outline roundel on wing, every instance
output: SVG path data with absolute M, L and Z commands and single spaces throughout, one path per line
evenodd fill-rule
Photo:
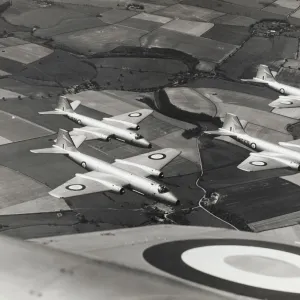
M 131 113 L 127 115 L 130 117 L 138 117 L 142 116 L 142 114 L 138 112 L 134 112 L 136 113 Z
M 155 153 L 150 155 L 149 154 L 148 158 L 154 160 L 161 160 L 167 157 L 166 156 L 164 153 Z
M 251 161 L 250 164 L 256 166 L 265 166 L 268 164 L 266 162 L 262 161 Z
M 291 101 L 284 100 L 284 101 L 279 102 L 284 105 L 291 105 L 294 103 Z
M 235 294 L 258 299 L 264 299 L 281 300 L 285 298 L 295 300 L 300 298 L 300 248 L 291 245 L 262 241 L 246 239 L 237 239 L 219 238 L 217 239 L 206 239 L 184 240 L 175 241 L 157 244 L 146 249 L 143 253 L 144 259 L 150 264 L 158 269 L 180 278 L 186 280 L 216 289 Z
M 66 189 L 73 191 L 80 191 L 85 189 L 86 187 L 85 185 L 79 184 L 74 184 L 66 186 Z

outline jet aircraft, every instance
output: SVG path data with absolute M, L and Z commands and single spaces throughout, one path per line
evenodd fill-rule
M 74 112 L 81 102 L 77 100 L 70 103 L 65 96 L 60 96 L 58 104 L 54 111 L 49 111 L 39 112 L 39 114 L 48 115 L 50 114 L 55 115 L 63 115 L 85 127 L 75 128 L 70 133 L 71 136 L 76 135 L 85 135 L 87 140 L 98 139 L 105 141 L 108 141 L 112 138 L 141 147 L 148 148 L 152 147 L 151 143 L 146 140 L 143 136 L 129 129 L 137 130 L 141 129 L 138 124 L 140 122 L 152 113 L 154 110 L 147 109 L 143 109 L 108 118 L 104 118 L 100 121 Z
M 161 178 L 165 177 L 160 170 L 178 156 L 181 152 L 175 149 L 167 148 L 143 154 L 125 159 L 117 159 L 111 164 L 80 152 L 77 149 L 85 139 L 85 136 L 79 135 L 71 137 L 67 131 L 60 129 L 55 143 L 51 148 L 32 150 L 30 151 L 34 153 L 46 153 L 61 154 L 65 155 L 90 172 L 83 174 L 75 174 L 75 177 L 50 192 L 50 195 L 58 198 L 75 196 L 99 192 L 110 191 L 123 195 L 125 192 L 125 188 L 144 195 L 176 205 L 179 204 L 179 200 L 169 190 L 166 186 L 146 177 L 151 176 Z
M 288 167 L 300 171 L 300 139 L 287 142 L 280 142 L 277 144 L 266 141 L 265 140 L 249 136 L 245 131 L 239 119 L 236 115 L 227 113 L 224 122 L 223 127 L 215 131 L 205 131 L 206 134 L 217 136 L 228 136 L 256 151 L 262 151 L 260 152 L 252 152 L 249 157 L 240 164 L 238 168 L 245 171 L 256 171 L 274 169 L 284 168 Z
M 268 66 L 262 64 L 258 66 L 258 70 L 256 76 L 252 79 L 242 79 L 242 81 L 251 82 L 256 82 L 265 84 L 271 88 L 287 96 L 282 95 L 277 99 L 270 103 L 269 106 L 276 108 L 283 108 L 296 107 L 300 106 L 300 89 L 298 88 L 281 83 L 277 82 Z

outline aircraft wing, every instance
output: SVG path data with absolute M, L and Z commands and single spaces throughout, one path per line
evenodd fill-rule
M 141 109 L 139 110 L 123 114 L 109 118 L 103 118 L 102 122 L 112 125 L 116 126 L 121 128 L 128 129 L 133 125 L 131 124 L 137 124 L 147 117 L 148 116 L 153 113 L 153 110 L 147 109 Z
M 96 139 L 107 140 L 111 135 L 112 137 L 112 133 L 104 129 L 95 127 L 85 126 L 86 127 L 75 128 L 70 132 L 69 132 L 73 140 L 76 136 L 80 135 L 84 135 L 86 138 L 86 140 L 91 140 Z
M 146 177 L 152 175 L 148 173 L 150 169 L 160 170 L 178 156 L 182 152 L 172 148 L 166 148 L 146 153 L 136 156 L 124 159 L 118 159 L 112 164 L 115 166 L 124 170 L 128 171 L 133 172 L 138 175 Z
M 277 108 L 285 108 L 300 107 L 300 96 L 279 96 L 277 99 L 270 103 L 269 104 L 270 107 Z
M 259 153 L 250 153 L 250 156 L 240 164 L 239 163 L 238 168 L 244 171 L 251 172 L 256 171 L 260 171 L 274 169 L 285 168 L 289 166 L 284 162 L 284 160 L 288 160 L 287 158 L 281 155 L 276 154 L 278 153 L 272 153 L 263 151 Z
M 122 181 L 118 178 L 114 176 L 108 174 L 93 171 L 83 174 L 77 174 L 71 179 L 66 182 L 60 186 L 48 193 L 57 198 L 61 198 L 70 197 L 99 192 L 111 191 L 120 192 L 123 187 L 129 183 Z

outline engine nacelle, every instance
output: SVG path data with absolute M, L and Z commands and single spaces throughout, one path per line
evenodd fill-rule
M 146 166 L 132 162 L 131 162 L 124 160 L 116 159 L 115 161 L 122 164 L 126 165 L 130 165 L 138 168 L 143 170 L 147 174 L 150 176 L 152 176 L 160 178 L 164 178 L 164 173 L 159 170 Z
M 149 172 L 149 176 L 150 175 L 160 178 L 164 178 L 164 176 L 163 172 L 162 172 L 158 170 L 146 167 L 143 168 L 143 169 L 145 168 L 145 171 Z
M 107 118 L 103 118 L 103 120 L 114 123 L 114 122 L 119 123 L 121 123 L 127 126 L 128 129 L 139 130 L 140 128 L 140 126 L 134 123 L 133 123 L 126 121 L 115 119 Z

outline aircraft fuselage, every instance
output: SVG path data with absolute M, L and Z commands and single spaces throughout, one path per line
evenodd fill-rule
M 81 125 L 98 128 L 102 129 L 106 132 L 107 132 L 111 133 L 113 137 L 119 140 L 123 141 L 128 142 L 135 145 L 146 148 L 150 148 L 152 146 L 151 145 L 147 140 L 143 138 L 139 139 L 136 139 L 136 133 L 126 129 L 119 128 L 115 126 L 107 124 L 101 121 L 73 112 L 68 112 L 67 111 L 66 116 L 70 119 Z
M 277 82 L 276 80 L 272 81 L 262 80 L 264 79 L 255 78 L 255 81 L 263 83 L 267 85 L 271 88 L 275 90 L 280 92 L 282 94 L 291 95 L 300 96 L 300 89 L 295 87 L 291 86 L 281 83 Z
M 124 186 L 129 189 L 163 201 L 175 204 L 178 202 L 177 198 L 170 191 L 163 193 L 159 193 L 160 184 L 152 180 L 118 168 L 111 164 L 85 154 L 80 152 L 73 152 L 69 151 L 67 155 L 72 160 L 86 169 L 90 171 L 97 171 L 108 174 L 113 175 L 121 180 L 123 179 L 126 182 L 128 182 L 128 186 Z
M 290 168 L 298 169 L 300 164 L 300 152 L 294 151 L 285 147 L 281 146 L 277 144 L 266 141 L 258 138 L 252 137 L 246 134 L 235 133 L 235 136 L 232 136 L 232 138 L 244 145 L 251 148 L 252 149 L 259 152 L 262 151 L 281 154 L 289 158 L 283 162 L 287 164 L 287 166 L 292 167 Z

